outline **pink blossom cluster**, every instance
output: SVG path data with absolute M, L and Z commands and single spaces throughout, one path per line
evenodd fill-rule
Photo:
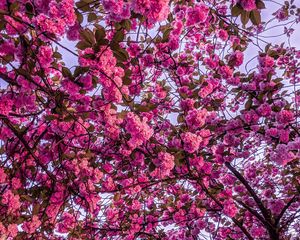
M 160 152 L 158 155 L 158 156 L 153 162 L 157 168 L 157 173 L 154 174 L 159 175 L 160 175 L 161 178 L 163 178 L 170 175 L 170 171 L 174 168 L 174 156 L 166 152 Z
M 201 4 L 189 8 L 186 13 L 187 19 L 186 25 L 188 26 L 192 26 L 198 24 L 205 23 L 208 17 L 209 13 L 209 8 L 205 5 Z
M 192 153 L 197 152 L 200 147 L 200 143 L 201 145 L 202 140 L 201 136 L 198 135 L 190 132 L 186 132 L 181 134 L 181 138 L 183 142 L 184 146 L 184 150 L 190 153 Z
M 1 221 L 0 223 L 0 232 L 2 237 L 13 238 L 15 238 L 17 236 L 18 232 L 18 225 L 13 223 L 14 224 L 9 224 L 6 228 L 2 223 Z
M 190 129 L 194 129 L 201 128 L 205 123 L 206 118 L 208 113 L 206 109 L 196 110 L 198 109 L 194 109 L 189 111 L 186 117 L 186 122 Z
M 233 66 L 238 66 L 242 65 L 244 59 L 244 55 L 243 52 L 242 52 L 238 50 L 236 51 L 230 56 L 229 61 L 233 63 L 235 65 Z
M 115 57 L 113 56 L 113 52 L 108 48 L 102 47 L 98 53 L 94 53 L 94 52 L 90 47 L 80 53 L 79 63 L 84 67 L 90 67 L 92 71 L 91 71 L 93 75 L 97 76 L 99 78 L 99 82 L 103 87 L 102 91 L 104 96 L 107 101 L 121 102 L 122 98 L 122 94 L 128 92 L 127 86 L 122 86 L 122 78 L 124 75 L 124 70 L 121 68 L 116 66 L 117 62 Z M 89 59 L 85 58 L 85 54 L 95 54 L 97 59 Z
M 275 162 L 280 165 L 285 165 L 300 157 L 300 139 L 298 138 L 297 138 L 293 141 L 283 141 L 288 144 L 279 144 L 276 148 L 276 149 L 271 152 L 271 160 Z
M 41 46 L 39 49 L 38 55 L 39 63 L 41 64 L 41 68 L 42 67 L 46 69 L 46 68 L 50 67 L 51 63 L 54 60 L 52 59 L 53 53 L 52 48 L 49 46 Z
M 163 0 L 24 0 L 20 1 L 0 0 L 0 238 L 9 239 L 126 239 L 184 239 L 191 240 L 201 238 L 203 232 L 214 240 L 233 239 L 292 239 L 294 233 L 300 232 L 299 217 L 299 187 L 300 132 L 298 124 L 300 100 L 300 52 L 294 46 L 278 45 L 261 35 L 269 26 L 269 15 L 263 15 L 264 0 L 201 1 Z M 292 18 L 293 28 L 299 21 L 296 1 L 288 0 L 273 16 L 284 25 L 287 18 Z M 244 61 L 249 50 L 256 56 L 252 60 L 253 70 Z M 282 32 L 289 38 L 294 30 L 286 28 Z M 73 48 L 68 41 L 76 41 Z M 67 62 L 70 53 L 72 61 Z
M 20 200 L 20 199 L 19 195 L 14 194 L 11 190 L 6 190 L 2 196 L 1 203 L 8 206 L 8 212 L 11 212 L 12 214 L 16 214 L 21 205 Z
M 239 3 L 243 9 L 247 11 L 251 11 L 257 8 L 256 5 L 256 4 L 255 0 L 240 0 Z
M 70 27 L 74 25 L 76 21 L 76 17 L 74 7 L 74 1 L 72 0 L 62 0 L 62 1 L 58 3 L 55 1 L 50 1 L 49 5 L 49 9 L 47 13 L 43 13 L 37 16 L 34 20 L 36 24 L 40 29 L 42 31 L 48 32 L 56 35 L 59 37 L 63 35 L 68 27 Z
M 153 130 L 147 123 L 148 119 L 144 117 L 141 122 L 139 117 L 133 113 L 129 112 L 126 117 L 126 125 L 125 130 L 129 133 L 131 137 L 129 141 L 127 142 L 130 149 L 132 150 L 136 148 L 144 143 L 150 139 L 153 134 Z
M 41 222 L 38 216 L 34 215 L 31 220 L 32 221 L 30 221 L 23 223 L 22 228 L 25 232 L 29 234 L 33 234 L 37 229 L 38 228 L 40 227 L 41 223 Z
M 131 1 L 117 0 L 103 0 L 103 5 L 105 9 L 109 12 L 109 16 L 111 20 L 120 21 L 118 20 L 126 19 L 130 18 L 130 12 L 132 11 L 138 14 L 144 15 L 148 17 L 148 22 L 150 26 L 159 21 L 165 20 L 169 12 L 169 0 L 135 0 Z

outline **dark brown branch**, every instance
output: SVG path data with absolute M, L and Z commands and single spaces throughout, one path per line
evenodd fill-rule
M 293 204 L 296 200 L 297 202 L 298 196 L 294 196 L 285 206 L 280 213 L 277 217 L 276 216 L 275 223 L 276 227 L 279 223 L 281 219 L 287 210 L 292 204 L 292 202 Z
M 5 124 L 14 134 L 21 142 L 27 151 L 33 158 L 38 166 L 40 166 L 53 181 L 56 181 L 56 177 L 52 174 L 44 164 L 40 162 L 38 158 L 34 153 L 32 149 L 28 144 L 28 143 L 24 138 L 23 136 L 24 134 L 18 131 L 11 122 L 5 115 L 0 114 L 0 118 Z
M 247 181 L 229 162 L 225 162 L 225 166 L 233 173 L 246 188 L 256 203 L 262 214 L 267 224 L 263 223 L 267 229 L 271 238 L 271 239 L 278 240 L 279 238 L 278 230 L 274 224 L 272 222 L 272 217 L 269 213 L 267 209 L 265 207 L 262 202 L 252 188 Z

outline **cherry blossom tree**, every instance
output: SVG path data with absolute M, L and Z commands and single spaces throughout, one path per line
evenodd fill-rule
M 290 41 L 294 29 L 300 21 L 300 9 L 295 1 L 237 0 L 11 0 L 0 0 L 0 233 L 1 239 L 217 239 L 297 239 L 300 228 L 300 130 L 298 120 L 300 116 L 300 52 Z M 277 43 L 274 36 L 265 36 L 270 29 L 273 34 L 285 37 L 285 43 Z

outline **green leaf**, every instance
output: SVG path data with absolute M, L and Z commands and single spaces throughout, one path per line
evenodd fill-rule
M 183 151 L 177 151 L 174 157 L 175 157 L 175 160 L 174 161 L 176 166 L 182 166 L 184 162 L 185 155 L 184 155 Z
M 235 5 L 231 10 L 231 12 L 232 16 L 236 17 L 240 15 L 241 14 L 243 10 L 239 5 Z
M 241 21 L 243 25 L 246 25 L 248 23 L 250 15 L 250 12 L 246 11 L 243 11 L 241 15 Z
M 91 124 L 87 129 L 88 132 L 93 132 L 95 130 L 95 126 Z
M 123 41 L 124 37 L 124 35 L 123 31 L 117 31 L 114 36 L 112 41 L 119 42 Z
M 72 77 L 72 74 L 70 70 L 68 70 L 70 69 L 66 67 L 62 67 L 62 73 L 64 77 Z
M 119 201 L 121 196 L 121 194 L 119 192 L 115 194 L 113 198 L 115 202 L 116 201 Z
M 105 34 L 105 29 L 101 26 L 98 25 L 96 28 L 97 28 L 95 32 L 95 37 L 97 42 L 98 42 L 105 38 L 106 32 Z
M 26 222 L 26 218 L 22 217 L 18 217 L 15 223 L 19 225 L 20 224 L 22 224 L 25 220 Z M 25 238 L 21 238 L 19 239 L 23 239 Z M 7 238 L 2 238 L 5 239 Z M 15 237 L 14 239 L 16 239 Z M 3 237 L 3 236 L 2 235 L 2 237 Z
M 90 59 L 94 60 L 95 59 L 95 55 L 93 54 L 86 54 L 82 56 L 86 59 Z
M 33 7 L 31 3 L 27 2 L 25 5 L 26 10 L 28 13 L 32 13 L 33 11 Z
M 180 123 L 184 122 L 184 116 L 181 114 L 179 114 L 177 118 L 177 122 Z
M 79 41 L 76 45 L 77 48 L 81 50 L 83 50 L 87 48 L 91 47 L 91 44 L 85 41 Z
M 105 46 L 109 44 L 109 41 L 106 39 L 102 39 L 96 43 L 100 46 L 102 46 L 100 45 Z
M 96 14 L 92 12 L 93 13 L 89 13 L 88 16 L 88 22 L 91 22 L 96 20 L 97 19 L 97 15 Z
M 128 31 L 130 31 L 131 27 L 131 21 L 128 19 L 122 21 L 122 26 Z
M 74 120 L 74 117 L 73 116 L 69 114 L 68 116 L 67 114 L 66 118 L 65 116 L 63 120 L 65 122 L 70 122 Z
M 41 205 L 37 203 L 37 204 L 34 205 L 32 213 L 34 214 L 32 215 L 37 215 L 39 212 Z
M 18 11 L 20 6 L 19 7 L 19 3 L 18 2 L 14 2 L 10 4 L 9 7 L 10 11 L 13 12 Z
M 245 108 L 246 110 L 250 110 L 252 106 L 252 101 L 253 103 L 252 99 L 249 99 L 245 104 Z
M 122 80 L 123 80 L 123 84 L 126 85 L 130 85 L 132 83 L 131 74 L 131 70 L 127 70 L 126 69 L 125 74 Z
M 156 166 L 151 162 L 149 165 L 149 171 L 152 172 L 156 169 Z
M 142 105 L 139 104 L 135 105 L 135 107 L 136 111 L 141 112 L 146 112 L 150 111 L 149 107 L 146 105 Z
M 120 31 L 122 29 L 122 25 L 118 22 L 117 22 L 114 24 L 116 31 Z
M 17 73 L 20 75 L 27 76 L 28 74 L 28 73 L 25 69 L 21 68 L 19 68 L 18 70 L 17 68 Z
M 35 200 L 33 198 L 27 195 L 21 195 L 21 198 L 29 202 L 33 202 Z
M 124 62 L 128 59 L 129 55 L 128 54 L 124 49 L 120 48 L 114 51 L 114 55 L 117 59 L 118 60 L 122 62 Z
M 75 68 L 74 75 L 73 73 L 74 77 L 77 77 L 82 74 L 88 72 L 89 68 L 90 67 L 84 67 L 78 66 Z
M 53 55 L 54 58 L 61 59 L 62 57 L 62 55 L 58 52 L 54 52 Z
M 266 8 L 264 2 L 260 0 L 258 0 L 256 3 L 257 8 L 260 9 L 265 9 Z
M 4 64 L 8 63 L 14 60 L 14 56 L 11 54 L 9 54 L 2 57 L 3 61 L 4 59 Z
M 85 30 L 81 30 L 80 33 L 81 38 L 84 39 L 84 40 L 92 45 L 95 43 L 94 33 L 89 29 L 83 29 Z
M 83 21 L 83 15 L 81 13 L 77 12 L 76 11 L 77 20 L 79 23 L 80 25 Z
M 168 42 L 170 34 L 173 28 L 167 28 L 164 32 L 163 34 L 162 43 L 167 42 Z
M 261 22 L 261 16 L 259 11 L 258 10 L 254 10 L 250 12 L 250 16 L 251 22 L 255 25 L 259 25 Z
M 45 120 L 50 121 L 57 119 L 58 118 L 54 115 L 47 115 L 46 117 L 45 115 Z
M 85 1 L 78 1 L 80 2 L 76 2 L 76 6 L 78 10 L 80 10 L 84 12 L 90 11 L 91 9 L 89 3 L 88 3 Z

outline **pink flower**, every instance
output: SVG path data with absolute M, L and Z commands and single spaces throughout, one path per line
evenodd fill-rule
M 141 208 L 141 203 L 137 200 L 133 200 L 132 202 L 132 206 L 131 206 L 133 210 L 140 210 Z
M 188 99 L 183 99 L 180 103 L 181 108 L 186 111 L 193 109 L 194 107 L 195 100 L 194 99 L 186 98 Z
M 239 3 L 243 9 L 247 11 L 251 11 L 257 8 L 256 5 L 255 0 L 240 0 Z
M 7 232 L 10 237 L 16 237 L 18 233 L 18 231 L 17 224 L 9 224 L 7 228 Z
M 242 52 L 238 50 L 236 51 L 230 56 L 229 61 L 233 63 L 235 65 L 233 66 L 238 66 L 242 65 L 244 57 L 244 56 L 243 52 Z
M 58 225 L 58 232 L 62 233 L 66 233 L 68 232 L 76 226 L 76 220 L 75 216 L 67 212 L 64 212 L 62 216 L 61 221 Z
M 113 53 L 110 48 L 102 47 L 96 54 L 92 48 L 88 48 L 80 52 L 79 61 L 80 65 L 84 67 L 88 67 L 91 69 L 90 74 L 91 72 L 94 76 L 98 76 L 99 82 L 102 86 L 102 93 L 105 99 L 110 102 L 122 102 L 122 93 L 126 92 L 128 89 L 122 87 L 122 78 L 124 75 L 124 70 L 120 67 L 116 66 L 117 62 L 116 58 L 114 57 Z M 90 54 L 95 55 L 95 59 L 85 58 L 86 54 Z
M 186 217 L 184 216 L 186 215 L 184 210 L 182 209 L 181 208 L 178 212 L 177 210 L 173 217 L 173 219 L 175 223 L 179 223 L 185 220 Z
M 277 137 L 278 133 L 278 129 L 276 128 L 270 128 L 266 130 L 266 135 L 273 137 Z
M 284 143 L 288 143 L 289 141 L 289 130 L 287 130 L 281 129 L 283 130 L 279 130 L 278 133 L 280 141 Z
M 80 39 L 80 35 L 79 31 L 80 29 L 80 25 L 77 23 L 67 29 L 67 36 L 68 40 L 72 41 L 76 41 L 76 40 Z
M 108 208 L 107 209 L 105 213 L 108 220 L 108 221 L 112 222 L 116 222 L 118 218 L 118 210 L 115 208 L 110 207 Z
M 270 68 L 274 66 L 274 58 L 267 55 L 263 57 L 259 57 L 259 59 L 258 59 L 261 66 L 264 67 Z
M 209 8 L 205 5 L 201 4 L 202 5 L 197 5 L 188 9 L 187 14 L 187 20 L 186 25 L 188 26 L 192 26 L 199 23 L 203 23 L 207 20 L 209 12 Z
M 237 211 L 237 209 L 235 205 L 232 201 L 228 200 L 227 199 L 224 203 L 224 210 L 223 208 L 224 214 L 225 214 L 230 217 L 234 217 L 236 215 Z
M 211 94 L 213 92 L 214 88 L 213 84 L 212 84 L 209 82 L 207 82 L 207 85 L 200 88 L 198 95 L 202 98 L 204 98 Z
M 20 208 L 21 204 L 19 200 L 19 195 L 14 195 L 12 191 L 11 190 L 7 190 L 2 196 L 2 203 L 7 205 L 8 207 L 8 211 L 13 212 L 11 213 L 16 213 L 16 211 Z
M 186 118 L 187 125 L 192 129 L 196 129 L 202 127 L 205 123 L 205 122 L 207 115 L 208 114 L 206 109 L 199 110 L 193 109 L 194 110 L 190 110 L 187 115 Z
M 201 137 L 197 135 L 190 132 L 185 132 L 187 133 L 182 133 L 181 136 L 182 140 L 184 144 L 184 150 L 190 153 L 193 153 L 199 149 L 202 139 Z
M 39 216 L 34 215 L 36 216 L 33 216 L 31 221 L 29 222 L 25 222 L 22 226 L 23 230 L 28 233 L 31 234 L 33 234 L 36 230 L 41 224 L 41 222 L 38 217 Z
M 133 149 L 141 145 L 145 142 L 150 139 L 150 138 L 153 134 L 153 130 L 147 123 L 147 119 L 143 117 L 142 122 L 139 117 L 134 114 L 134 113 L 131 112 L 127 114 L 126 121 L 127 123 L 125 128 L 130 135 L 131 135 L 131 139 L 128 141 L 128 145 Z
M 131 7 L 134 12 L 142 14 L 148 17 L 149 21 L 151 25 L 157 21 L 161 21 L 165 19 L 169 13 L 169 5 L 168 7 L 169 0 L 134 0 L 130 3 L 132 3 Z
M 261 227 L 254 225 L 251 230 L 251 232 L 250 232 L 252 236 L 258 239 L 262 237 L 262 235 L 263 237 L 266 231 L 263 227 Z
M 22 186 L 21 182 L 19 178 L 15 178 L 15 176 L 12 180 L 12 185 L 13 189 L 18 189 L 22 187 Z
M 80 80 L 80 81 L 83 85 L 83 88 L 86 90 L 92 90 L 93 88 L 92 76 L 90 75 L 85 75 L 87 76 L 83 76 Z
M 218 34 L 217 34 L 220 39 L 224 41 L 227 41 L 228 39 L 228 34 L 226 30 L 222 29 L 221 28 L 218 32 Z
M 0 97 L 0 114 L 7 115 L 8 115 L 11 110 L 13 105 L 13 101 L 4 95 L 5 96 Z
M 62 191 L 57 191 L 53 193 L 50 199 L 50 202 L 55 204 L 59 204 L 63 202 L 64 194 L 64 192 Z
M 39 62 L 43 68 L 48 68 L 53 60 L 52 58 L 53 54 L 52 48 L 48 46 L 41 46 L 39 49 L 38 56 Z
M 287 145 L 283 144 L 279 144 L 275 150 L 271 152 L 270 157 L 270 159 L 280 165 L 286 166 L 285 165 L 288 163 L 294 160 L 296 156 L 288 149 Z
M 253 123 L 257 123 L 257 122 L 259 118 L 259 117 L 254 110 L 249 110 L 251 111 L 246 111 L 242 116 L 245 122 L 249 124 Z
M 288 19 L 289 15 L 289 13 L 287 9 L 286 10 L 286 6 L 283 6 L 283 7 L 277 10 L 273 15 L 275 15 L 276 19 L 278 19 L 280 21 L 284 21 Z
M 201 169 L 204 164 L 204 160 L 202 156 L 197 157 L 199 156 L 195 157 L 189 159 L 190 165 L 195 167 L 198 171 Z
M 262 116 L 269 116 L 271 114 L 272 110 L 270 105 L 266 103 L 265 103 L 261 105 L 260 105 L 258 109 L 257 110 L 258 114 Z
M 111 12 L 115 14 L 121 14 L 123 10 L 124 2 L 123 0 L 103 0 L 103 6 L 106 11 Z
M 0 234 L 3 236 L 5 236 L 6 230 L 5 226 L 1 223 L 3 222 L 0 222 Z
M 174 168 L 174 156 L 166 152 L 160 152 L 157 158 L 153 160 L 153 163 L 160 169 L 161 177 L 164 177 L 169 175 L 171 170 Z
M 224 79 L 228 79 L 228 78 L 232 77 L 233 73 L 233 70 L 228 66 L 221 66 L 219 70 L 221 75 Z
M 3 183 L 7 182 L 6 181 L 7 176 L 6 173 L 5 173 L 3 168 L 0 168 L 0 184 Z
M 280 111 L 277 115 L 277 118 L 278 122 L 285 124 L 286 124 L 293 121 L 294 119 L 294 115 L 292 111 L 288 110 L 284 110 Z
M 280 200 L 273 200 L 268 203 L 269 207 L 273 214 L 278 215 L 279 215 L 281 211 L 285 205 L 284 201 Z

